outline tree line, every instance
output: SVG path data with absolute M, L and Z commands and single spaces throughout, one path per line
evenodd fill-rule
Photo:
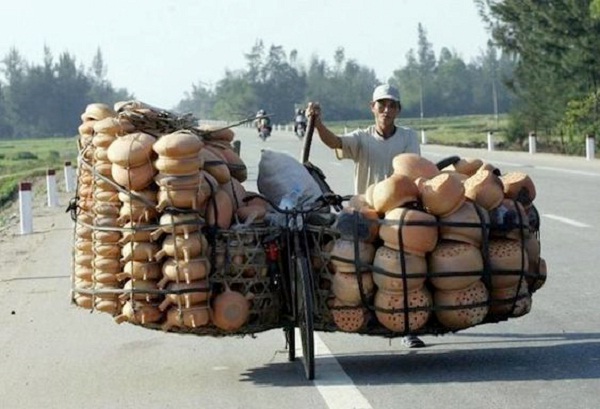
M 512 73 L 513 63 L 491 47 L 474 61 L 466 62 L 455 52 L 443 47 L 439 57 L 435 55 L 424 28 L 419 24 L 419 46 L 407 54 L 407 65 L 398 67 L 391 78 L 380 80 L 373 69 L 347 56 L 343 47 L 336 49 L 331 63 L 313 54 L 305 63 L 296 50 L 287 51 L 281 45 L 266 45 L 261 39 L 245 54 L 246 66 L 240 69 L 226 71 L 223 78 L 212 87 L 198 80 L 175 107 L 163 107 L 185 113 L 193 113 L 196 117 L 234 121 L 254 115 L 260 109 L 265 109 L 272 117 L 274 122 L 283 123 L 291 121 L 297 108 L 305 106 L 308 101 L 318 101 L 323 105 L 326 118 L 333 121 L 357 120 L 371 118 L 368 106 L 373 88 L 381 82 L 395 83 L 401 90 L 403 105 L 403 115 L 417 117 L 422 114 L 428 117 L 501 113 L 508 112 L 512 103 L 510 93 L 504 82 Z M 106 66 L 99 48 L 90 67 L 86 67 L 67 51 L 55 58 L 48 47 L 44 47 L 44 58 L 41 64 L 30 63 L 13 47 L 0 62 L 0 138 L 35 137 L 73 135 L 79 124 L 79 115 L 86 105 L 93 102 L 113 103 L 117 101 L 136 98 L 126 88 L 115 89 L 106 78 Z
M 600 124 L 599 120 L 600 98 L 600 0 L 553 0 L 549 1 L 527 0 L 474 0 L 480 14 L 490 30 L 494 44 L 515 62 L 513 74 L 506 83 L 514 97 L 511 118 L 511 130 L 513 134 L 526 135 L 528 131 L 535 131 L 539 136 L 556 135 L 560 137 L 564 150 L 581 149 L 584 137 L 589 134 L 598 134 Z

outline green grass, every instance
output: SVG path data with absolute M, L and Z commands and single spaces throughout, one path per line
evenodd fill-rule
M 12 199 L 17 192 L 19 182 L 38 176 L 43 176 L 47 169 L 62 169 L 65 161 L 70 161 L 76 166 L 77 152 L 77 146 L 74 137 L 67 138 L 47 138 L 12 140 L 0 140 L 0 207 Z
M 500 116 L 496 124 L 494 116 L 484 115 L 477 116 L 465 116 L 449 117 L 427 118 L 398 118 L 397 124 L 411 127 L 420 133 L 421 129 L 425 131 L 428 143 L 459 146 L 486 146 L 487 142 L 487 133 L 493 130 L 496 142 L 505 140 L 507 124 L 508 120 L 506 116 Z M 338 133 L 343 133 L 345 127 L 350 131 L 357 128 L 363 128 L 373 124 L 373 120 L 365 120 L 363 121 L 357 121 L 337 122 L 329 124 L 333 132 Z

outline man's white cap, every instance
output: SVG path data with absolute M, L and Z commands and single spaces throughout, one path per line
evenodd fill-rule
M 400 95 L 398 89 L 390 85 L 386 84 L 383 84 L 378 86 L 374 89 L 372 101 L 374 102 L 379 100 L 388 99 L 395 101 L 400 103 Z

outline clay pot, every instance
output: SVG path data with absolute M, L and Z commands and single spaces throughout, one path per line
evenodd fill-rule
M 180 130 L 169 134 L 161 136 L 152 148 L 157 154 L 161 156 L 175 159 L 178 158 L 197 156 L 198 152 L 203 148 L 204 144 L 199 136 L 187 130 Z
M 161 328 L 165 331 L 168 331 L 174 328 L 196 328 L 205 326 L 210 323 L 210 315 L 208 306 L 204 305 L 201 305 L 188 308 L 180 308 L 174 307 L 169 309 L 166 314 L 166 319 Z
M 492 289 L 490 295 L 490 314 L 494 316 L 502 316 L 519 317 L 528 313 L 531 309 L 532 299 L 528 289 L 528 285 L 526 281 L 522 280 L 520 286 L 519 284 L 506 288 Z
M 478 170 L 475 174 L 464 181 L 465 192 L 465 196 L 487 210 L 490 210 L 500 205 L 504 197 L 502 182 L 500 180 L 495 174 L 487 170 Z
M 124 168 L 134 168 L 149 163 L 153 160 L 152 145 L 157 139 L 151 135 L 140 132 L 128 134 L 115 139 L 108 149 L 107 154 L 109 161 Z
M 202 234 L 198 233 L 185 237 L 182 235 L 175 235 L 171 234 L 166 236 L 163 241 L 161 250 L 156 253 L 155 258 L 158 262 L 159 261 L 166 256 L 172 257 L 178 259 L 182 259 L 187 261 L 200 255 L 207 246 L 206 238 Z
M 429 179 L 440 173 L 435 163 L 428 160 L 417 154 L 411 153 L 402 153 L 394 157 L 392 162 L 394 173 L 408 176 L 411 180 L 415 180 L 420 177 L 423 177 Z
M 100 103 L 92 103 L 87 105 L 85 110 L 81 117 L 82 122 L 93 120 L 98 121 L 103 119 L 107 117 L 115 117 L 116 113 L 111 107 L 106 104 Z
M 123 246 L 122 251 L 122 256 L 121 261 L 124 263 L 131 261 L 150 262 L 155 261 L 155 257 L 160 248 L 157 243 L 147 242 L 130 242 Z
M 156 173 L 156 170 L 150 161 L 139 166 L 127 168 L 112 163 L 111 174 L 116 183 L 130 190 L 143 190 L 151 184 Z
M 358 247 L 358 256 L 355 255 L 355 241 L 341 238 L 336 240 L 330 254 L 332 256 L 331 263 L 336 272 L 350 273 L 356 271 L 355 259 L 361 264 L 371 264 L 375 253 L 375 248 L 373 244 L 359 241 L 356 243 Z M 338 257 L 341 259 L 336 259 L 332 257 Z
M 483 239 L 489 237 L 489 214 L 485 209 L 471 201 L 465 201 L 461 207 L 455 212 L 445 217 L 440 218 L 439 237 L 443 240 L 451 240 L 468 243 L 477 247 L 481 246 Z M 469 225 L 479 225 L 479 227 L 469 227 Z
M 223 184 L 228 183 L 231 179 L 231 173 L 228 167 L 226 162 L 223 157 L 219 156 L 212 151 L 208 149 L 202 149 L 199 153 L 200 158 L 203 160 L 203 169 L 210 174 L 216 179 L 219 184 Z
M 144 325 L 147 324 L 154 323 L 162 319 L 162 313 L 155 305 L 139 301 L 128 301 L 123 305 L 121 313 L 114 318 L 117 323 L 127 322 Z
M 156 292 L 157 286 L 156 281 L 152 280 L 134 280 L 132 279 L 125 282 L 123 286 L 124 293 L 122 293 L 119 297 L 122 301 L 129 300 L 152 302 L 158 300 L 161 296 Z
M 220 187 L 211 197 L 206 200 L 204 211 L 206 221 L 208 225 L 213 226 L 215 225 L 222 229 L 228 229 L 231 225 L 234 212 L 233 211 L 233 203 L 231 197 Z
M 454 164 L 444 169 L 445 170 L 451 170 L 467 176 L 472 176 L 483 165 L 483 161 L 481 159 L 473 158 L 460 158 L 460 160 Z
M 362 289 L 362 293 L 367 300 L 373 295 L 374 289 L 373 277 L 371 272 L 364 272 L 359 274 L 359 276 L 355 273 L 346 273 L 338 272 L 333 275 L 331 286 L 332 284 L 331 290 L 335 297 L 346 305 L 356 306 L 362 304 L 361 291 L 361 287 L 359 287 L 359 278 L 361 281 Z
M 376 292 L 374 301 L 376 317 L 381 324 L 388 329 L 394 332 L 413 332 L 418 330 L 426 324 L 429 318 L 432 301 L 431 295 L 425 287 L 420 288 L 407 293 L 408 303 L 408 325 L 406 325 L 406 318 L 404 306 L 404 293 L 390 292 L 384 291 L 380 289 Z
M 527 278 L 528 284 L 530 289 L 532 293 L 540 289 L 545 284 L 547 277 L 547 266 L 546 262 L 544 258 L 540 257 L 537 271 L 534 272 L 533 275 Z
M 394 174 L 389 177 L 375 184 L 372 191 L 373 208 L 380 213 L 384 213 L 401 206 L 417 201 L 418 194 L 418 190 L 412 179 L 405 175 L 399 174 Z
M 153 231 L 151 235 L 152 240 L 157 240 L 164 234 L 175 234 L 182 235 L 186 238 L 188 238 L 190 234 L 199 230 L 200 226 L 203 222 L 198 216 L 197 214 L 189 213 L 176 214 L 164 213 L 160 218 L 159 224 L 160 224 L 159 228 Z
M 355 307 L 346 305 L 340 299 L 334 298 L 330 304 L 330 310 L 334 322 L 338 329 L 344 332 L 357 332 L 364 328 L 368 320 L 368 310 L 361 306 Z
M 107 117 L 94 122 L 93 127 L 93 131 L 97 133 L 102 133 L 114 136 L 120 136 L 124 135 L 129 134 L 135 131 L 135 127 L 127 118 Z
M 476 247 L 470 244 L 450 241 L 441 241 L 430 255 L 429 262 L 430 281 L 437 289 L 444 290 L 458 290 L 469 286 L 480 279 L 483 273 L 483 259 L 480 250 Z
M 99 148 L 108 149 L 111 145 L 116 139 L 116 137 L 112 135 L 99 133 L 95 133 L 92 138 L 92 145 L 97 148 Z
M 200 280 L 206 278 L 210 270 L 210 263 L 208 259 L 203 257 L 186 260 L 178 260 L 171 258 L 166 259 L 162 265 L 163 278 L 158 283 L 158 287 L 163 288 L 167 283 L 169 281 L 190 283 L 196 280 Z
M 521 242 L 515 240 L 503 239 L 494 239 L 489 241 L 489 259 L 491 274 L 491 278 L 492 288 L 497 289 L 516 286 L 519 281 L 528 272 L 528 258 L 526 252 L 522 249 Z
M 154 165 L 159 172 L 171 175 L 188 175 L 195 174 L 203 166 L 202 160 L 196 155 L 189 157 L 172 158 L 161 156 L 154 162 Z
M 441 324 L 450 329 L 455 330 L 467 328 L 481 323 L 485 318 L 489 310 L 488 301 L 489 295 L 484 283 L 478 280 L 466 288 L 452 291 L 448 291 L 438 290 L 434 292 L 434 297 L 435 313 L 438 320 Z M 443 307 L 450 307 L 446 309 Z
M 148 262 L 130 261 L 124 264 L 122 273 L 117 274 L 117 278 L 120 282 L 128 279 L 141 280 L 148 280 L 155 281 L 161 278 L 161 264 L 157 262 Z
M 375 268 L 372 274 L 374 282 L 379 289 L 389 292 L 397 292 L 404 291 L 405 282 L 406 286 L 408 292 L 421 288 L 425 281 L 427 270 L 427 264 L 425 258 L 408 253 L 404 253 L 404 268 L 403 270 L 402 255 L 399 251 L 381 245 L 377 250 L 373 261 L 373 265 L 384 270 L 384 272 L 378 272 Z
M 339 231 L 342 237 L 354 239 L 355 235 L 362 241 L 371 243 L 377 239 L 379 230 L 379 216 L 376 210 L 371 207 L 366 201 L 359 203 L 355 200 L 354 203 L 350 202 L 338 215 L 335 228 Z
M 249 317 L 251 305 L 251 301 L 254 296 L 250 293 L 244 295 L 236 291 L 232 291 L 230 288 L 226 287 L 224 291 L 216 296 L 213 301 L 212 315 L 211 318 L 215 326 L 225 331 L 234 331 L 242 327 L 247 321 Z
M 152 231 L 149 225 L 143 222 L 135 221 L 130 221 L 123 225 L 122 237 L 119 244 L 125 245 L 131 242 L 147 242 L 154 241 L 151 235 Z
M 465 200 L 465 189 L 459 177 L 451 173 L 440 173 L 432 178 L 423 182 L 420 189 L 420 193 L 423 204 L 426 210 L 430 213 L 437 216 L 444 217 L 449 215 L 458 210 Z
M 530 206 L 536 197 L 536 188 L 531 178 L 526 173 L 514 171 L 516 172 L 509 172 L 501 176 L 500 178 L 504 186 L 504 193 L 507 198 L 518 201 L 526 207 Z
M 419 256 L 423 256 L 434 249 L 438 239 L 438 228 L 435 216 L 419 210 L 404 208 L 398 208 L 390 211 L 386 214 L 379 231 L 379 236 L 383 240 L 385 245 L 396 250 L 400 250 L 400 237 L 402 240 L 402 246 L 404 251 Z
M 199 280 L 188 283 L 181 283 L 171 282 L 166 287 L 166 291 L 173 291 L 174 293 L 165 295 L 165 299 L 159 306 L 160 311 L 164 311 L 172 304 L 177 305 L 175 306 L 188 308 L 207 301 L 210 295 L 209 288 L 209 284 L 207 280 Z M 183 290 L 195 290 L 195 291 L 176 293 L 177 291 L 181 291 Z
M 233 177 L 229 182 L 222 185 L 222 189 L 229 195 L 232 203 L 234 212 L 236 212 L 241 207 L 246 205 L 243 201 L 247 194 L 246 190 L 240 182 Z

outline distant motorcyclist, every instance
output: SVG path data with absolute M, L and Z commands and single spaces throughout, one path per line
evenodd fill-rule
M 272 126 L 270 118 L 267 116 L 267 112 L 263 109 L 262 109 L 257 112 L 255 120 L 255 125 L 257 129 L 259 136 L 264 140 L 270 135 L 272 130 Z
M 294 123 L 294 131 L 299 137 L 303 137 L 306 130 L 307 124 L 307 120 L 304 109 L 297 109 L 295 118 Z

